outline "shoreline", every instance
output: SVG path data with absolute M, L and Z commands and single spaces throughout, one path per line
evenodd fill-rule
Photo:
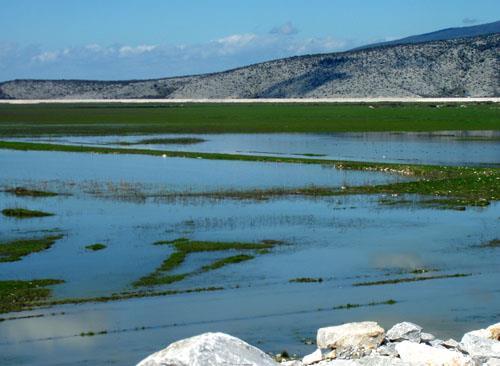
M 15 105 L 32 104 L 92 104 L 96 103 L 103 104 L 155 104 L 153 103 L 162 104 L 313 104 L 317 103 L 326 104 L 340 104 L 344 103 L 349 104 L 386 103 L 491 103 L 500 103 L 500 97 L 446 98 L 395 97 L 373 97 L 371 98 L 280 98 L 258 99 L 214 99 L 210 98 L 198 99 L 0 99 L 0 104 L 11 104 Z

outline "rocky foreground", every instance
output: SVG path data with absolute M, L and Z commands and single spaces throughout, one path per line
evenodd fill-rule
M 293 360 L 280 355 L 273 357 L 239 339 L 223 333 L 208 333 L 175 342 L 163 350 L 151 355 L 139 363 L 138 366 L 213 366 L 217 365 L 236 366 L 302 366 L 306 365 L 327 366 L 471 366 L 485 365 L 490 366 L 500 366 L 500 322 L 487 328 L 469 332 L 463 335 L 461 341 L 438 339 L 431 334 L 423 332 L 422 327 L 408 322 L 398 323 L 386 332 L 375 322 L 365 322 L 351 323 L 319 329 L 317 333 L 317 350 L 301 359 Z

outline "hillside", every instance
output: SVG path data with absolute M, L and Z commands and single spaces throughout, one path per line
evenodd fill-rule
M 386 46 L 337 53 L 303 56 L 277 60 L 212 74 L 150 80 L 130 81 L 28 80 L 17 80 L 0 84 L 0 98 L 7 99 L 120 99 L 153 98 L 294 98 L 339 97 L 449 97 L 458 96 L 488 97 L 500 95 L 499 55 L 500 33 L 491 35 L 413 44 Z

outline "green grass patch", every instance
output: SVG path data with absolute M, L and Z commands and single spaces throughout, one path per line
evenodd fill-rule
M 291 283 L 319 283 L 323 282 L 323 279 L 321 278 L 302 277 L 301 277 L 297 278 L 291 279 L 288 281 Z
M 285 132 L 319 133 L 342 132 L 389 131 L 491 130 L 498 130 L 499 108 L 494 104 L 467 104 L 467 108 L 460 108 L 460 104 L 449 104 L 441 108 L 435 108 L 435 105 L 417 104 L 379 103 L 376 109 L 370 109 L 367 104 L 276 104 L 150 104 L 138 105 L 116 104 L 112 105 L 94 104 L 70 104 L 66 105 L 54 104 L 32 105 L 0 105 L 0 136 L 83 135 L 93 135 L 181 133 L 262 133 Z
M 164 144 L 181 145 L 188 145 L 202 143 L 206 141 L 205 139 L 189 137 L 178 137 L 174 138 L 156 138 L 142 139 L 136 142 L 119 142 L 115 144 L 127 146 L 132 145 L 142 145 L 155 144 L 159 144 L 166 145 Z
M 24 256 L 34 253 L 40 252 L 49 249 L 55 242 L 63 237 L 63 235 L 57 235 L 53 236 L 47 236 L 42 238 L 32 239 L 24 239 L 7 242 L 0 242 L 0 262 L 10 262 L 17 261 L 21 260 Z
M 255 258 L 254 256 L 250 255 L 240 254 L 242 255 L 237 255 L 228 257 L 215 261 L 212 263 L 208 265 L 202 267 L 201 270 L 205 272 L 221 268 L 227 265 L 232 264 L 240 263 L 246 261 L 251 260 Z
M 247 251 L 251 250 L 258 254 L 264 254 L 269 253 L 264 251 L 268 251 L 280 243 L 280 241 L 269 240 L 264 243 L 217 242 L 205 241 L 193 241 L 187 238 L 177 238 L 179 239 L 164 241 L 157 241 L 153 245 L 168 245 L 173 247 L 175 251 L 153 272 L 141 278 L 133 283 L 134 287 L 152 286 L 169 284 L 181 281 L 190 276 L 214 270 L 230 264 L 234 264 L 253 259 L 254 255 L 240 254 L 217 260 L 196 270 L 189 273 L 173 274 L 168 273 L 181 265 L 186 259 L 189 254 L 194 253 L 222 251 L 234 250 L 241 251 Z
M 7 208 L 9 209 L 4 209 L 3 208 L 2 213 L 4 216 L 22 219 L 41 217 L 54 216 L 54 214 L 52 213 L 45 212 L 36 210 L 32 210 L 21 208 Z
M 6 189 L 5 192 L 16 195 L 16 196 L 21 197 L 51 197 L 59 195 L 55 192 L 36 190 L 23 187 L 13 187 L 15 188 Z
M 107 246 L 101 243 L 97 243 L 93 244 L 85 246 L 86 249 L 92 251 L 99 251 L 104 249 L 108 247 Z
M 40 279 L 36 280 L 27 281 L 15 280 L 0 280 L 0 313 L 5 313 L 24 310 L 31 307 L 35 303 L 49 298 L 51 294 L 51 290 L 46 287 L 62 283 L 65 281 L 52 279 Z
M 385 280 L 378 281 L 362 282 L 355 283 L 352 285 L 356 287 L 365 286 L 370 286 L 383 285 L 394 284 L 424 281 L 441 279 L 458 278 L 467 277 L 473 274 L 455 273 L 457 274 L 444 275 L 413 277 L 402 278 Z

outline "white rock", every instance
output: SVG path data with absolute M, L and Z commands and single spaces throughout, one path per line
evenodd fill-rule
M 385 344 L 377 348 L 376 352 L 380 355 L 385 356 L 398 357 L 398 352 L 397 352 L 395 347 L 396 343 L 387 343 L 389 344 Z
M 488 360 L 485 364 L 485 366 L 500 366 L 500 359 L 496 358 L 492 358 Z
M 316 363 L 317 363 L 323 360 L 323 356 L 321 351 L 322 350 L 318 349 L 316 351 L 310 354 L 305 356 L 302 360 L 302 363 L 305 365 L 310 365 Z
M 486 329 L 489 333 L 489 338 L 493 339 L 494 340 L 500 341 L 500 323 L 496 323 L 496 324 L 490 326 Z
M 319 348 L 329 348 L 337 350 L 338 357 L 343 358 L 347 358 L 350 354 L 354 358 L 358 358 L 373 349 L 377 348 L 383 340 L 384 336 L 384 329 L 379 326 L 376 322 L 360 322 L 356 323 L 349 323 L 338 326 L 320 328 L 317 333 L 317 344 Z
M 389 330 L 387 331 L 386 338 L 391 341 L 398 341 L 407 340 L 419 343 L 421 339 L 422 327 L 410 322 L 403 322 L 395 325 Z
M 425 342 L 427 343 L 435 340 L 437 338 L 432 334 L 424 332 L 422 332 L 420 336 L 421 338 L 421 342 Z
M 435 348 L 430 346 L 409 341 L 404 341 L 397 344 L 396 347 L 402 361 L 420 365 L 431 366 L 473 366 L 474 364 L 471 359 L 458 352 L 441 348 Z
M 460 343 L 451 338 L 443 342 L 442 343 L 441 345 L 447 348 L 455 348 L 455 349 L 459 348 Z
M 297 360 L 292 360 L 288 361 L 284 361 L 279 364 L 282 366 L 304 366 L 304 365 L 301 361 Z
M 357 361 L 360 366 L 409 366 L 411 365 L 407 362 L 403 361 L 399 358 L 392 357 L 376 356 L 368 356 L 357 360 Z
M 138 364 L 138 366 L 163 366 L 167 365 L 184 366 L 208 366 L 231 365 L 260 366 L 274 366 L 278 365 L 274 360 L 262 351 L 235 337 L 222 333 L 205 333 L 200 335 L 189 338 L 173 343 L 166 348 L 149 356 Z
M 329 361 L 323 361 L 317 364 L 317 366 L 360 366 L 358 365 L 360 364 L 353 360 L 333 360 Z
M 430 341 L 429 344 L 434 347 L 441 346 L 444 342 L 444 341 L 440 339 L 437 339 Z
M 473 357 L 486 359 L 491 358 L 500 358 L 500 342 L 490 338 L 491 332 L 485 329 L 481 329 L 464 334 L 460 343 L 460 349 L 464 350 Z

